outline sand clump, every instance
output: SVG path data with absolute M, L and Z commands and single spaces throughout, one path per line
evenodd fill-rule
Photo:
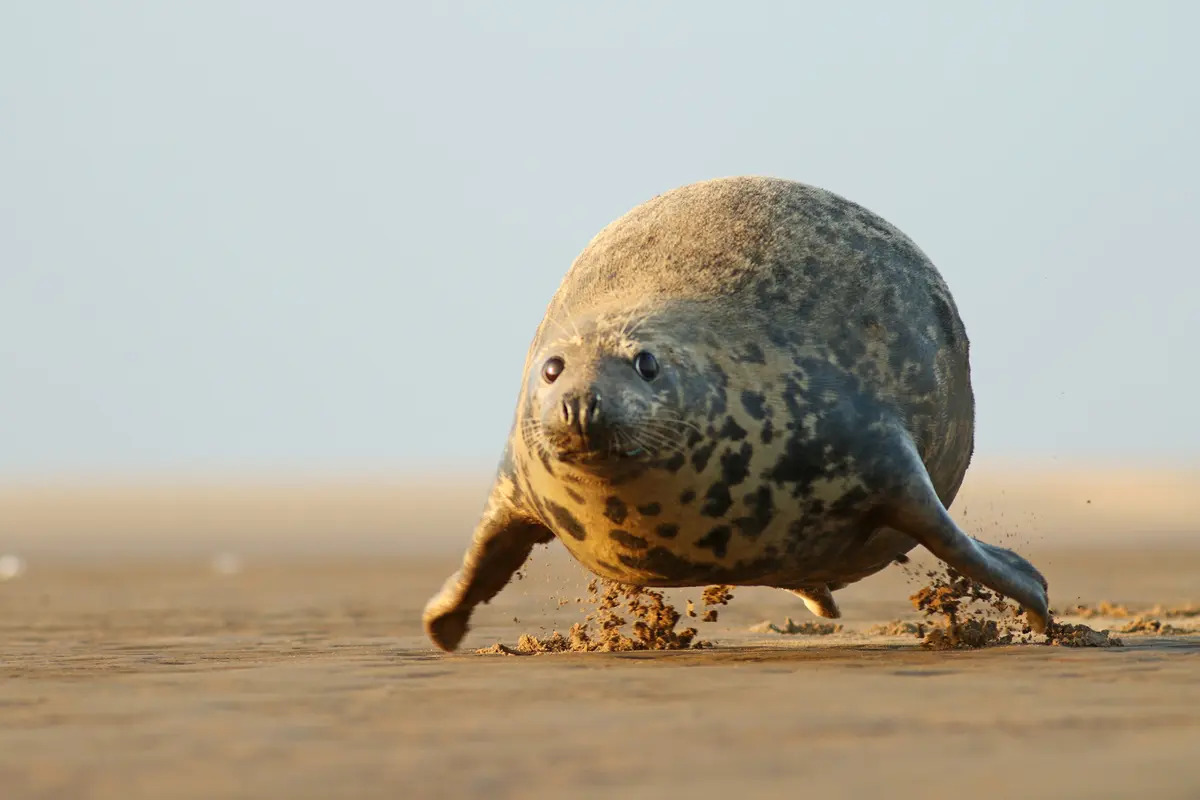
M 775 633 L 789 635 L 823 636 L 841 632 L 843 628 L 842 624 L 808 621 L 801 623 L 796 623 L 790 617 L 786 617 L 782 626 L 778 626 L 767 620 L 753 626 L 748 630 L 755 633 Z
M 706 588 L 702 595 L 702 600 L 706 606 L 727 605 L 730 600 L 733 599 L 732 586 L 726 585 L 714 585 Z
M 1047 630 L 1047 644 L 1068 647 L 1122 647 L 1123 643 L 1121 639 L 1112 635 L 1108 630 L 1095 630 L 1084 624 L 1076 624 L 1052 622 Z
M 1066 610 L 1064 616 L 1094 619 L 1128 620 L 1125 624 L 1116 629 L 1116 633 L 1168 636 L 1200 634 L 1200 627 L 1191 626 L 1183 627 L 1162 620 L 1180 620 L 1200 617 L 1200 607 L 1193 605 L 1178 607 L 1169 607 L 1158 604 L 1150 608 L 1139 610 L 1131 609 L 1127 606 L 1106 601 L 1102 601 L 1093 605 L 1076 605 Z
M 1190 604 L 1186 606 L 1176 607 L 1164 607 L 1158 604 L 1145 612 L 1150 615 L 1171 618 L 1200 618 L 1200 605 Z
M 1200 607 L 1193 605 L 1171 607 L 1160 604 L 1141 610 L 1133 610 L 1124 605 L 1102 601 L 1094 605 L 1077 605 L 1066 610 L 1064 615 L 1084 618 L 1131 619 L 1119 632 L 1130 633 L 1158 633 L 1166 635 L 1176 635 L 1200 632 L 1196 629 L 1180 627 L 1160 621 L 1164 619 L 1183 619 L 1200 618 Z
M 921 623 L 899 620 L 895 620 L 875 625 L 866 630 L 866 634 L 874 636 L 900 636 L 911 635 L 921 638 L 925 636 L 925 626 Z
M 1027 644 L 1033 642 L 1033 633 L 1019 608 L 995 592 L 947 567 L 944 572 L 931 571 L 926 574 L 932 582 L 910 598 L 916 608 L 926 614 L 931 626 L 920 644 L 927 649 L 967 649 L 1012 644 Z M 1044 644 L 1071 647 L 1121 647 L 1124 643 L 1107 630 L 1097 631 L 1086 625 L 1057 622 L 1051 620 L 1046 633 Z M 1110 611 L 1119 607 L 1106 606 Z
M 584 622 L 574 624 L 566 636 L 556 631 L 543 639 L 522 633 L 515 649 L 499 643 L 476 651 L 477 654 L 525 655 L 566 652 L 619 652 L 643 650 L 674 650 L 712 648 L 711 642 L 697 639 L 698 631 L 694 626 L 676 630 L 683 615 L 665 600 L 664 593 L 649 588 L 626 585 L 602 579 L 593 579 L 588 585 L 588 598 L 577 598 L 578 602 L 594 606 L 595 610 L 586 615 Z M 702 599 L 706 606 L 726 605 L 733 596 L 730 586 L 712 586 L 705 590 Z M 716 608 L 711 608 L 701 617 L 704 622 L 717 621 Z M 689 599 L 686 606 L 688 616 L 697 617 L 694 605 Z M 631 618 L 630 632 L 625 631 Z
M 943 571 L 927 571 L 930 583 L 913 594 L 910 599 L 916 609 L 924 614 L 928 620 L 927 630 L 922 631 L 923 626 L 918 626 L 917 636 L 922 636 L 921 647 L 937 650 L 986 647 L 1027 641 L 1031 631 L 1027 623 L 1019 619 L 1019 610 L 1001 596 L 974 580 L 947 568 Z
M 1176 618 L 1193 618 L 1200 617 L 1200 606 L 1191 604 L 1184 606 L 1172 607 L 1159 604 L 1143 610 L 1133 610 L 1122 604 L 1115 604 L 1108 601 L 1102 601 L 1094 605 L 1077 605 L 1066 610 L 1063 615 L 1087 618 L 1101 617 L 1112 618 L 1120 618 L 1144 616 L 1149 617 Z
M 1181 627 L 1166 623 L 1154 617 L 1138 616 L 1117 630 L 1119 633 L 1134 634 L 1167 635 L 1184 635 L 1200 633 L 1198 629 Z
M 732 586 L 726 585 L 714 585 L 706 588 L 702 595 L 702 601 L 707 608 L 702 618 L 704 622 L 714 622 L 718 620 L 718 609 L 714 606 L 727 605 L 729 601 L 733 599 Z M 693 607 L 689 600 L 688 605 L 690 611 Z
M 1099 617 L 1106 618 L 1126 618 L 1136 615 L 1129 608 L 1123 605 L 1111 603 L 1107 601 L 1102 601 L 1094 606 L 1078 605 L 1067 609 L 1063 612 L 1064 616 L 1080 617 L 1086 619 Z
M 1013 643 L 1013 635 L 1008 632 L 1003 632 L 998 622 L 990 619 L 970 618 L 960 621 L 949 621 L 945 625 L 932 628 L 921 641 L 921 647 L 934 650 L 959 649 L 971 649 Z
M 1155 607 L 1138 613 L 1123 605 L 1104 601 L 1091 606 L 1079 605 L 1069 608 L 1063 616 L 1130 620 L 1116 631 L 1094 629 L 1086 624 L 1052 621 L 1043 639 L 1036 639 L 1020 608 L 992 590 L 950 568 L 925 572 L 928 583 L 909 598 L 915 609 L 925 615 L 923 622 L 896 620 L 869 628 L 865 633 L 878 636 L 915 636 L 923 648 L 933 650 L 971 649 L 1038 642 L 1063 647 L 1123 647 L 1123 640 L 1114 634 L 1173 635 L 1200 634 L 1200 628 L 1181 627 L 1162 620 L 1200 617 L 1200 607 Z M 734 598 L 731 585 L 715 585 L 705 588 L 701 596 L 702 610 L 689 598 L 682 614 L 659 591 L 595 578 L 589 583 L 587 598 L 575 598 L 576 603 L 593 607 L 581 623 L 574 624 L 566 634 L 555 631 L 544 637 L 522 634 L 514 648 L 500 643 L 475 651 L 479 654 L 520 655 L 569 652 L 615 652 L 712 648 L 712 643 L 698 638 L 697 627 L 678 628 L 684 616 L 710 623 L 719 619 L 719 608 Z M 751 633 L 788 635 L 825 636 L 843 632 L 842 624 L 812 621 L 797 623 L 788 616 L 781 625 L 766 620 L 750 628 Z M 560 608 L 571 601 L 559 599 Z

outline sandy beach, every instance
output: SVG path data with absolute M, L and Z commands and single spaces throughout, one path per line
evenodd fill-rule
M 1200 800 L 1200 273 L 1195 258 L 1200 202 L 1200 3 L 600 3 L 0 2 L 0 800 Z M 435 648 L 421 614 L 462 563 L 491 496 L 465 589 L 430 605 L 435 640 L 458 643 L 464 605 L 493 590 L 528 538 L 554 533 L 488 604 L 477 606 L 456 652 Z M 792 585 L 825 619 L 783 588 L 710 586 L 662 590 L 600 582 L 567 554 L 563 541 L 595 568 L 629 580 L 762 579 Z M 948 513 L 975 539 L 1017 552 L 1048 580 L 1048 606 L 1028 563 L 963 542 L 937 506 L 956 493 Z M 919 546 L 903 558 L 894 542 L 923 541 L 996 590 L 956 573 Z M 887 569 L 829 595 L 822 590 L 882 563 Z M 872 536 L 885 522 L 910 538 Z
M 1055 609 L 1110 603 L 1157 613 L 1173 634 L 1119 633 L 1124 647 L 1092 650 L 1024 644 L 948 653 L 923 650 L 914 636 L 868 633 L 876 623 L 919 619 L 907 598 L 920 586 L 923 557 L 839 592 L 843 630 L 823 637 L 751 632 L 756 623 L 812 620 L 798 600 L 781 591 L 741 588 L 716 622 L 694 623 L 712 650 L 512 656 L 475 654 L 476 649 L 569 629 L 588 609 L 579 599 L 589 577 L 553 546 L 537 550 L 524 575 L 478 613 L 461 653 L 434 652 L 419 628 L 420 607 L 457 563 L 487 479 L 406 488 L 388 483 L 91 487 L 9 487 L 0 492 L 0 553 L 20 555 L 23 571 L 0 582 L 0 797 L 12 798 L 778 797 L 807 792 L 826 797 L 1200 797 L 1200 616 L 1163 617 L 1163 611 L 1200 604 L 1200 544 L 1195 473 L 986 473 L 970 480 L 955 511 L 974 534 L 1022 550 L 1048 575 Z M 1098 616 L 1086 623 L 1116 631 L 1132 618 Z M 679 590 L 667 595 L 680 608 L 700 592 Z

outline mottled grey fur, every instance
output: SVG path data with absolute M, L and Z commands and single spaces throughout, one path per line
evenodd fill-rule
M 438 647 L 457 648 L 474 606 L 496 595 L 537 544 L 557 537 L 581 563 L 600 576 L 641 586 L 689 586 L 716 583 L 774 586 L 792 590 L 822 617 L 839 615 L 831 591 L 875 573 L 920 543 L 953 567 L 1023 604 L 1037 630 L 1047 623 L 1046 583 L 1036 569 L 1015 553 L 974 540 L 958 529 L 947 513 L 972 457 L 974 409 L 966 333 L 946 284 L 925 255 L 902 233 L 871 212 L 827 191 L 784 180 L 741 176 L 677 188 L 638 207 L 600 232 L 578 257 L 554 297 L 529 349 L 514 424 L 490 498 L 462 567 L 424 609 L 426 629 Z M 631 365 L 643 350 L 655 356 L 661 372 L 646 381 Z M 543 376 L 542 366 L 553 356 L 566 366 L 553 383 Z

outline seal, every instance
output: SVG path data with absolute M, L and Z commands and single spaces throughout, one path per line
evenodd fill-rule
M 884 569 L 920 544 L 957 571 L 1020 603 L 1039 633 L 1048 625 L 1047 581 L 1016 552 L 976 540 L 962 531 L 948 513 L 974 450 L 974 398 L 970 378 L 968 337 L 945 281 L 924 253 L 903 233 L 867 209 L 817 187 L 768 177 L 733 177 L 687 185 L 655 197 L 604 228 L 576 258 L 550 303 L 528 351 L 513 424 L 489 497 L 461 567 L 423 609 L 426 633 L 444 651 L 458 647 L 474 607 L 496 596 L 537 544 L 559 539 L 574 558 L 600 577 L 638 586 L 760 585 L 792 590 L 819 617 L 840 616 L 831 592 Z

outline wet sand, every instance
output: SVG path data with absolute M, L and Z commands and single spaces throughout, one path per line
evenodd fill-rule
M 213 562 L 213 540 L 177 535 L 170 542 L 127 539 L 110 551 L 65 529 L 54 536 L 23 540 L 26 573 L 0 584 L 0 797 L 11 798 L 779 797 L 808 792 L 824 797 L 1200 797 L 1200 635 L 1122 635 L 1124 648 L 1076 649 L 1032 645 L 949 652 L 922 651 L 915 638 L 866 635 L 874 623 L 918 617 L 907 600 L 921 582 L 897 567 L 839 593 L 845 630 L 825 637 L 749 632 L 757 622 L 812 619 L 798 599 L 778 590 L 740 589 L 715 623 L 692 623 L 717 647 L 698 651 L 484 656 L 474 649 L 567 628 L 581 618 L 586 575 L 555 548 L 540 549 L 521 579 L 479 611 L 462 653 L 433 652 L 419 629 L 419 608 L 454 566 L 469 530 L 446 531 L 439 545 L 399 554 L 363 541 L 326 540 L 328 555 L 307 545 L 290 549 L 278 530 L 272 547 L 250 547 L 254 530 L 241 539 L 240 558 Z M 1055 608 L 1106 601 L 1138 607 L 1200 603 L 1200 544 L 1189 534 L 1153 536 L 1151 548 L 1113 538 L 1046 537 L 1033 525 L 1022 548 L 1049 577 Z M 678 608 L 701 591 L 671 591 Z M 1096 618 L 1092 627 L 1115 627 L 1128 621 Z

